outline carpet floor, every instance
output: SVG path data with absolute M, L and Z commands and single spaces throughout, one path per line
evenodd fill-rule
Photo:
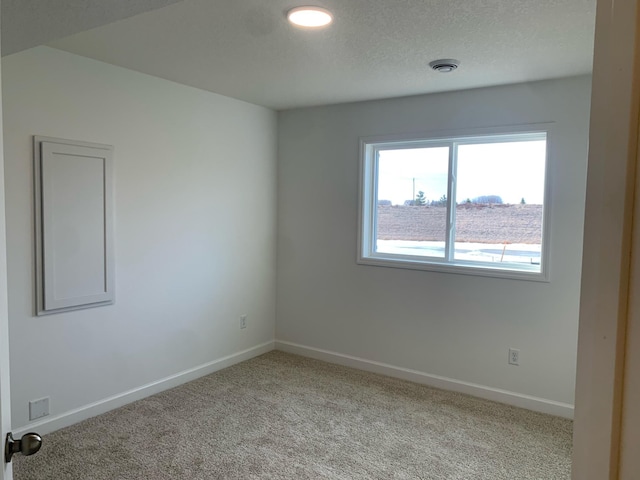
M 42 451 L 33 457 L 14 457 L 15 480 L 236 479 L 305 479 L 552 480 L 570 478 L 572 421 L 412 383 L 275 351 L 44 436 Z

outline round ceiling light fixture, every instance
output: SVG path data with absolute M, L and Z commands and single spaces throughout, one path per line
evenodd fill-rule
M 448 73 L 452 72 L 457 69 L 460 63 L 458 60 L 452 59 L 438 59 L 440 60 L 435 60 L 429 63 L 429 65 L 432 69 L 441 73 Z
M 333 20 L 333 15 L 326 9 L 314 6 L 302 6 L 291 9 L 287 13 L 287 18 L 289 22 L 296 26 L 308 28 L 319 28 L 329 25 Z

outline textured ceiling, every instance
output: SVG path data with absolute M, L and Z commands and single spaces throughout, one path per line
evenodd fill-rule
M 162 7 L 182 0 L 1 0 L 2 32 L 2 56 L 7 55 L 45 43 L 50 41 L 138 14 L 143 12 Z
M 186 0 L 50 43 L 54 47 L 181 83 L 277 109 L 427 93 L 584 74 L 591 70 L 596 0 L 324 0 L 311 2 L 290 0 Z M 292 7 L 308 3 L 324 6 L 334 13 L 335 21 L 329 28 L 319 31 L 305 31 L 291 27 L 285 20 L 285 12 Z M 428 61 L 443 57 L 460 59 L 461 67 L 451 75 L 430 71 Z

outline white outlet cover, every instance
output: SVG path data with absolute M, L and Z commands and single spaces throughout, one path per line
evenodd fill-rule
M 521 352 L 517 349 L 510 348 L 509 351 L 509 355 L 508 362 L 510 365 L 514 365 L 518 366 L 519 364 L 519 354 Z
M 29 420 L 35 420 L 43 417 L 49 415 L 50 412 L 49 407 L 49 397 L 45 397 L 40 399 L 31 401 L 29 403 Z

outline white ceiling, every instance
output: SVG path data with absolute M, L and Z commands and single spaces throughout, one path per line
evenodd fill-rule
M 186 0 L 53 42 L 51 46 L 99 60 L 257 104 L 278 109 L 419 94 L 568 76 L 589 73 L 591 69 L 596 0 L 244 0 Z M 326 7 L 334 13 L 335 22 L 323 31 L 306 31 L 294 28 L 286 22 L 285 13 L 289 8 L 308 3 Z M 455 58 L 461 61 L 461 67 L 451 75 L 430 71 L 428 62 L 438 58 Z
M 182 0 L 1 0 L 2 34 L 2 56 L 21 51 L 63 37 L 147 11 L 174 3 Z

